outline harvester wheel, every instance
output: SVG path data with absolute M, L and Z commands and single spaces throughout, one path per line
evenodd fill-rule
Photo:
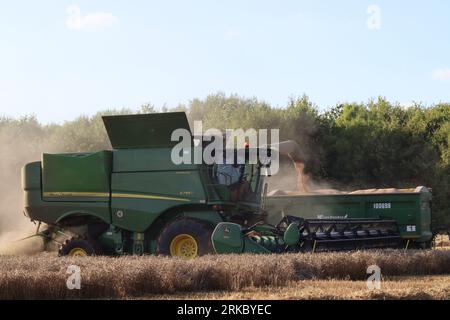
M 75 256 L 81 257 L 94 255 L 98 255 L 100 253 L 97 245 L 92 241 L 80 238 L 73 238 L 66 241 L 62 246 L 59 251 L 59 256 L 72 256 L 77 257 Z
M 158 254 L 184 258 L 185 259 L 191 259 L 203 255 L 214 253 L 211 238 L 213 227 L 205 222 L 190 218 L 182 217 L 176 219 L 165 227 L 161 233 L 158 240 L 157 249 Z

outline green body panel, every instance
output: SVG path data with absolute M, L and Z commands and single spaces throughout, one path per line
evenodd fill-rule
M 271 253 L 273 252 L 264 247 L 253 240 L 252 240 L 247 237 L 245 237 L 244 240 L 244 251 L 245 253 L 262 254 L 266 254 Z
M 105 116 L 103 119 L 110 141 L 114 149 L 133 148 L 144 148 L 167 147 L 173 146 L 179 142 L 171 141 L 172 132 L 176 129 L 185 129 L 190 132 L 189 124 L 185 112 L 172 112 L 174 113 L 151 114 L 128 115 L 116 116 Z
M 269 196 L 267 199 L 266 208 L 269 213 L 269 222 L 275 223 L 281 219 L 283 215 L 288 215 L 306 218 L 317 219 L 333 217 L 344 218 L 391 218 L 396 220 L 403 238 L 421 241 L 429 241 L 431 238 L 431 211 L 430 207 L 431 193 L 424 188 L 418 188 L 416 192 L 382 193 L 384 194 L 351 194 L 305 195 Z
M 79 216 L 83 215 L 92 216 L 98 218 L 106 223 L 111 223 L 110 205 L 108 201 L 109 197 L 106 197 L 106 201 L 94 201 L 90 198 L 85 199 L 91 201 L 79 202 L 80 197 L 73 197 L 72 201 L 50 201 L 44 200 L 41 187 L 41 162 L 34 162 L 26 165 L 22 170 L 22 181 L 24 192 L 24 208 L 26 213 L 35 221 L 41 221 L 50 224 L 55 224 L 61 222 L 67 217 L 76 215 Z
M 103 248 L 104 248 L 105 254 L 112 255 L 119 255 L 123 253 L 124 251 L 123 244 L 123 240 L 122 233 L 120 229 L 113 226 L 109 226 L 111 227 L 104 233 L 99 236 L 98 240 Z
M 212 242 L 216 253 L 223 254 L 238 253 L 242 253 L 244 249 L 244 239 L 243 239 L 241 226 L 239 224 L 222 222 L 218 224 L 215 229 L 212 236 Z
M 242 227 L 238 224 L 226 222 L 222 222 L 217 225 L 212 235 L 212 241 L 215 252 L 219 254 L 248 253 L 260 254 L 261 253 L 271 253 L 277 247 L 277 241 L 276 237 L 268 236 L 256 237 L 258 236 L 250 237 L 244 236 L 242 232 Z
M 113 153 L 114 162 L 113 167 L 113 172 L 132 172 L 155 171 L 176 171 L 195 170 L 199 170 L 200 166 L 195 164 L 183 164 L 177 165 L 172 162 L 171 157 L 171 148 L 150 148 L 148 149 L 124 149 L 114 150 Z
M 296 245 L 299 241 L 300 237 L 300 233 L 298 227 L 295 223 L 291 223 L 286 230 L 285 235 L 284 233 L 283 239 L 286 245 L 291 246 Z
M 36 162 L 32 162 L 25 165 L 22 169 L 21 178 L 22 176 L 22 189 L 25 191 L 40 191 L 41 189 L 41 163 L 42 162 L 38 161 Z
M 129 231 L 143 232 L 148 229 L 153 222 L 164 212 L 169 209 L 173 210 L 179 207 L 179 211 L 183 211 L 183 207 L 178 201 L 145 199 L 133 198 L 112 198 L 112 222 L 114 225 Z M 185 202 L 184 205 L 193 204 L 190 202 Z
M 192 210 L 184 212 L 183 211 L 183 215 L 187 217 L 194 218 L 196 219 L 205 221 L 209 223 L 214 226 L 222 222 L 223 222 L 223 217 L 221 217 L 219 213 L 216 211 L 206 209 L 201 211 L 199 210 Z
M 198 165 L 174 165 L 170 158 L 171 148 L 154 148 L 152 149 L 130 149 L 114 151 L 114 161 L 111 186 L 111 207 L 113 224 L 121 228 L 132 231 L 143 232 L 165 211 L 179 207 L 181 212 L 183 206 L 206 204 L 206 196 Z
M 41 190 L 36 191 L 25 191 L 24 208 L 30 218 L 35 221 L 41 221 L 48 224 L 55 224 L 63 222 L 66 218 L 73 217 L 89 216 L 97 218 L 107 223 L 111 223 L 111 217 L 109 203 L 107 202 L 91 202 L 47 201 L 43 201 Z
M 71 201 L 86 201 L 87 196 L 90 201 L 109 201 L 110 185 L 110 177 L 112 165 L 112 154 L 108 150 L 96 153 L 88 154 L 44 154 L 42 162 L 42 186 L 44 199 L 51 201 L 67 201 L 69 197 Z

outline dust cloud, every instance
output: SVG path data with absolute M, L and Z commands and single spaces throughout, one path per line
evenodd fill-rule
M 302 153 L 298 144 L 289 140 L 290 149 L 285 149 L 283 153 L 280 147 L 280 156 L 282 153 L 284 157 L 280 157 L 280 169 L 278 173 L 269 179 L 269 196 L 296 195 L 330 194 L 381 194 L 392 193 L 415 192 L 416 188 L 401 189 L 393 188 L 377 189 L 345 190 L 334 188 L 330 183 L 314 180 L 311 175 L 307 173 L 304 159 L 308 158 Z M 278 145 L 283 146 L 287 141 Z M 308 155 L 310 157 L 315 155 Z
M 346 192 L 334 188 L 328 183 L 316 181 L 305 170 L 306 163 L 312 164 L 317 161 L 310 161 L 316 156 L 311 151 L 307 152 L 303 151 L 302 147 L 294 140 L 282 142 L 276 145 L 271 146 L 279 150 L 281 156 L 280 159 L 280 171 L 269 180 L 269 185 L 270 195 L 282 195 L 323 194 L 337 194 L 344 193 Z
M 36 225 L 23 215 L 23 193 L 21 183 L 21 169 L 26 163 L 40 160 L 42 152 L 55 149 L 45 136 L 39 125 L 32 126 L 33 121 L 25 120 L 23 122 L 11 121 L 0 118 L 0 254 L 29 254 L 42 250 L 43 244 L 41 239 L 37 238 L 33 238 L 21 241 L 16 241 L 33 234 L 36 230 Z

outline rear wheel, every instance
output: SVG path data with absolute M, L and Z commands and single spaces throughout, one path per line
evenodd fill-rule
M 213 231 L 213 227 L 207 223 L 196 219 L 183 217 L 175 220 L 167 225 L 162 231 L 158 240 L 157 249 L 157 254 L 167 255 L 187 259 L 191 259 L 200 256 L 214 253 L 213 247 L 211 241 L 211 235 Z
M 96 255 L 100 254 L 100 250 L 98 246 L 94 241 L 80 238 L 73 238 L 66 241 L 62 246 L 59 251 L 59 256 L 83 257 L 87 256 Z

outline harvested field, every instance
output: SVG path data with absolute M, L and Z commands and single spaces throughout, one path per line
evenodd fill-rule
M 186 293 L 171 295 L 156 295 L 144 297 L 146 299 L 180 299 L 185 300 L 194 299 L 199 300 L 203 299 L 210 300 L 226 300 L 230 299 L 237 300 L 245 299 L 268 300 L 350 300 L 401 300 L 407 299 L 420 300 L 450 300 L 450 275 L 448 276 L 427 276 L 405 277 L 393 277 L 388 279 L 384 279 L 379 290 L 368 290 L 366 281 L 332 280 L 304 280 L 290 283 L 289 285 L 282 287 L 249 288 L 236 292 L 230 292 L 224 291 L 218 292 L 196 293 Z
M 274 292 L 285 292 L 286 298 L 298 296 L 294 293 L 299 284 L 329 284 L 332 279 L 336 285 L 351 288 L 347 282 L 357 286 L 365 283 L 367 266 L 375 264 L 380 267 L 384 279 L 399 276 L 450 275 L 450 250 L 409 251 L 393 250 L 341 253 L 266 255 L 244 255 L 208 256 L 189 261 L 171 258 L 150 256 L 138 257 L 133 256 L 116 258 L 106 257 L 71 258 L 59 258 L 49 253 L 26 256 L 0 256 L 0 299 L 102 298 L 135 298 L 151 296 L 193 296 L 210 292 L 225 292 L 235 298 L 245 298 L 253 292 L 257 297 L 257 292 L 268 288 Z M 67 290 L 66 283 L 68 278 L 67 269 L 71 265 L 78 265 L 81 271 L 81 290 Z M 338 297 L 338 293 L 327 289 L 325 297 Z M 448 295 L 448 282 L 446 288 L 439 297 Z
M 435 243 L 436 249 L 450 249 L 450 236 L 448 235 L 438 235 L 436 238 Z

